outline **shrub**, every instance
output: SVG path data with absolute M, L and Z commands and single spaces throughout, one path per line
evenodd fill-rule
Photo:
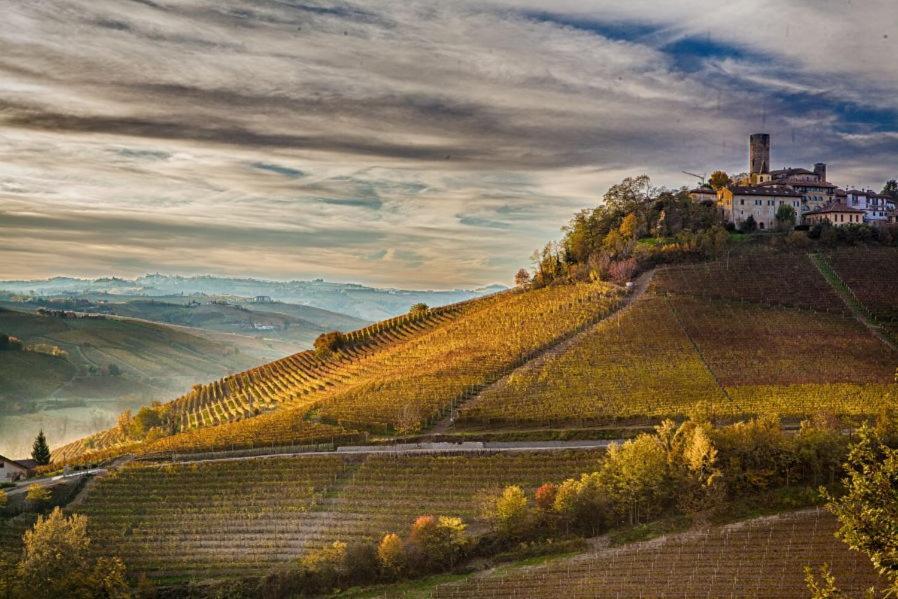
M 412 305 L 409 311 L 409 315 L 414 316 L 419 316 L 424 314 L 428 312 L 430 307 L 425 303 L 417 303 Z
M 46 504 L 50 501 L 52 495 L 50 489 L 35 483 L 29 485 L 26 496 L 26 500 L 35 508 L 39 508 Z
M 0 351 L 21 351 L 24 347 L 22 341 L 15 337 L 0 333 Z

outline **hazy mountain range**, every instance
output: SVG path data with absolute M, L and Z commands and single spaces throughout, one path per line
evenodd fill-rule
M 57 277 L 41 280 L 0 281 L 0 292 L 38 296 L 67 296 L 100 299 L 105 295 L 114 296 L 119 299 L 130 296 L 155 297 L 181 295 L 233 296 L 247 298 L 266 295 L 273 300 L 316 307 L 371 321 L 387 318 L 406 312 L 412 304 L 421 302 L 434 306 L 456 302 L 505 289 L 501 284 L 474 289 L 430 290 L 410 290 L 370 287 L 359 284 L 330 282 L 319 279 L 308 281 L 275 281 L 250 278 L 235 278 L 204 275 L 190 277 L 150 274 L 133 279 L 110 277 L 91 279 Z

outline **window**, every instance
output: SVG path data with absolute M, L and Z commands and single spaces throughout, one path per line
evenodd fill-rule
M 760 222 L 759 223 L 759 229 L 763 230 L 765 227 L 765 225 L 763 221 L 762 221 Z
M 745 201 L 744 199 L 740 199 L 740 205 L 744 205 Z

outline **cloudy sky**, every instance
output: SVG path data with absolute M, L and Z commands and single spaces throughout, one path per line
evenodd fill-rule
M 507 281 L 535 248 L 553 237 L 576 209 L 595 205 L 608 186 L 628 175 L 644 173 L 670 188 L 695 182 L 679 171 L 746 170 L 748 133 L 770 132 L 774 167 L 828 162 L 830 179 L 841 185 L 876 186 L 898 173 L 898 7 L 893 0 L 647 1 L 368 0 L 356 3 L 333 0 L 0 0 L 0 278 L 30 278 L 57 275 L 137 275 L 148 272 L 237 274 L 283 279 L 314 277 L 417 288 L 468 286 Z

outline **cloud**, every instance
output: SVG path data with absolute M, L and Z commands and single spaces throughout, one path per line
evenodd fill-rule
M 744 3 L 576 0 L 545 3 L 532 0 L 434 2 L 386 0 L 226 0 L 49 0 L 6 8 L 0 30 L 0 206 L 3 222 L 2 269 L 23 277 L 67 273 L 140 275 L 143 270 L 282 276 L 317 276 L 409 287 L 476 285 L 507 279 L 580 208 L 595 205 L 607 187 L 625 176 L 646 173 L 669 187 L 693 182 L 679 171 L 745 170 L 747 134 L 759 130 L 771 132 L 775 165 L 827 162 L 834 181 L 873 186 L 892 176 L 898 143 L 896 36 L 887 29 L 898 13 L 891 1 L 758 0 Z

